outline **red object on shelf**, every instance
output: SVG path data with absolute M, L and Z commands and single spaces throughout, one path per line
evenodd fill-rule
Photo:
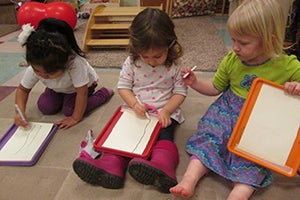
M 45 18 L 54 18 L 62 20 L 68 23 L 72 28 L 73 30 L 76 25 L 77 21 L 76 10 L 72 7 L 70 3 L 66 2 L 53 2 L 49 3 L 29 2 L 25 2 L 19 9 L 17 13 L 18 26 L 22 27 L 22 25 L 30 23 L 36 29 L 40 21 Z

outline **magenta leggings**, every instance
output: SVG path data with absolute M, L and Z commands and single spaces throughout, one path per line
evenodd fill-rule
M 65 116 L 70 116 L 72 115 L 74 110 L 76 97 L 76 93 L 74 93 L 68 94 L 55 92 L 54 90 L 47 88 L 45 90 L 40 96 L 37 103 L 39 109 L 43 114 L 48 115 L 52 115 L 57 113 L 62 110 L 62 111 Z M 94 92 L 97 85 L 95 84 L 88 88 L 88 97 L 92 96 Z M 89 110 L 88 107 L 87 105 L 87 110 Z

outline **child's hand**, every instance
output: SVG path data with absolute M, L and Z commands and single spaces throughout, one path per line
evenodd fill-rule
M 57 126 L 58 124 L 59 129 L 63 129 L 65 130 L 71 127 L 72 126 L 73 126 L 79 122 L 80 121 L 76 120 L 71 116 L 63 118 L 61 121 L 56 122 Z
M 18 114 L 16 114 L 14 119 L 14 123 L 18 126 L 25 127 L 23 128 L 27 128 L 31 125 L 30 124 L 27 120 L 26 121 L 22 120 L 21 116 Z M 26 116 L 24 116 L 25 118 L 26 119 Z
M 167 111 L 163 109 L 158 113 L 158 118 L 160 123 L 161 123 L 163 128 L 168 127 L 171 123 L 170 113 Z
M 292 95 L 296 95 L 300 96 L 300 83 L 296 82 L 286 82 L 284 85 L 284 90 L 288 93 Z
M 141 104 L 137 102 L 137 103 L 134 104 L 132 108 L 135 113 L 139 116 L 145 116 L 146 112 L 146 108 L 147 109 L 145 104 L 143 103 Z
M 192 68 L 188 67 L 186 69 L 181 71 L 181 74 L 180 74 L 183 79 L 183 81 L 186 85 L 190 85 L 189 86 L 193 84 L 197 79 L 195 75 L 191 69 Z M 188 72 L 188 76 L 184 76 L 187 74 Z

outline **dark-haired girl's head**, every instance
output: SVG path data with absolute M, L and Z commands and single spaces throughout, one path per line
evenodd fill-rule
M 56 77 L 56 75 L 65 70 L 66 65 L 69 60 L 74 55 L 74 51 L 78 55 L 84 57 L 84 54 L 77 44 L 72 28 L 65 21 L 53 18 L 43 18 L 40 22 L 36 31 L 26 25 L 25 30 L 24 29 L 20 35 L 20 40 L 22 45 L 26 47 L 26 58 L 27 62 L 31 65 L 37 74 L 45 78 L 51 78 Z M 23 31 L 25 33 L 22 35 Z
M 177 37 L 174 28 L 175 28 L 173 23 L 169 16 L 163 11 L 159 9 L 151 8 L 146 8 L 135 17 L 131 25 L 130 30 L 130 35 L 129 52 L 132 57 L 134 61 L 141 57 L 141 53 L 145 52 L 149 52 L 149 50 L 165 50 L 167 54 L 164 64 L 167 66 L 171 66 L 176 59 L 182 55 L 182 48 L 177 41 Z
M 70 25 L 66 22 L 65 21 L 53 18 L 43 18 L 39 23 L 37 30 L 43 30 L 47 32 L 53 32 L 53 33 L 57 32 L 63 35 L 67 40 L 74 52 L 83 57 L 84 57 L 84 53 L 80 48 L 77 43 L 73 30 Z
M 43 73 L 51 75 L 65 70 L 67 62 L 72 54 L 72 50 L 68 42 L 65 37 L 61 34 L 57 32 L 47 32 L 43 30 L 39 30 L 32 33 L 28 38 L 26 44 L 26 60 L 33 68 L 36 72 L 36 68 L 41 69 L 37 71 L 43 71 Z

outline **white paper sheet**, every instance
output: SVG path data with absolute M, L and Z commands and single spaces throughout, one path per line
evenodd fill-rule
M 283 90 L 266 84 L 264 84 L 257 99 L 254 107 L 250 116 L 246 127 L 239 143 L 238 148 L 264 159 L 279 165 L 284 166 L 287 160 L 295 139 L 296 138 L 300 123 L 300 98 L 285 94 Z
M 3 147 L 0 151 L 0 160 L 3 161 L 30 161 L 33 157 L 46 138 L 50 132 L 54 124 L 50 123 L 45 123 L 31 122 L 31 127 L 27 129 L 21 128 L 23 127 L 18 127 L 14 134 L 12 136 Z
M 132 111 L 128 109 L 122 109 L 123 113 L 114 127 L 110 134 L 105 141 L 102 146 L 105 147 L 133 153 L 139 154 L 143 153 L 147 145 L 153 131 L 158 121 L 157 117 L 151 116 L 150 114 L 150 120 L 144 117 L 139 117 Z

